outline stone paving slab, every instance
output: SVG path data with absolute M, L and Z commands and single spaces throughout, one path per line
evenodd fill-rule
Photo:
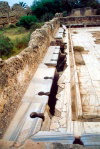
M 86 54 L 82 53 L 82 56 L 84 60 L 85 64 L 83 67 L 83 65 L 77 66 L 77 68 L 79 79 L 80 90 L 83 108 L 83 118 L 92 118 L 94 117 L 95 119 L 100 117 L 100 84 L 100 62 L 98 58 L 100 55 L 100 54 L 97 49 L 99 49 L 100 47 L 100 45 L 96 45 L 94 42 L 95 38 L 94 39 L 90 31 L 95 31 L 100 30 L 100 27 L 96 27 L 98 28 L 86 28 L 79 30 L 81 29 L 76 29 L 77 34 L 74 34 L 72 38 L 73 38 L 73 42 L 74 46 L 80 46 L 84 47 L 85 50 L 88 50 L 88 53 Z
M 83 128 L 83 134 L 100 134 L 100 122 L 82 122 Z

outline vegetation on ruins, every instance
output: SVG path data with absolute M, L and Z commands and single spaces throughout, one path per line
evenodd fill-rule
M 42 20 L 44 17 L 44 15 L 47 16 L 47 21 L 49 17 L 48 16 L 50 13 L 50 17 L 52 13 L 52 17 L 56 14 L 54 13 L 66 11 L 66 9 L 68 13 L 69 11 L 70 13 L 71 9 L 69 2 L 66 0 L 37 0 L 39 1 L 35 0 L 34 0 L 33 5 L 31 6 L 32 12 L 33 15 L 34 13 L 37 17 L 38 18 Z
M 13 44 L 11 40 L 9 40 L 11 39 L 5 36 L 1 36 L 0 34 L 0 57 L 3 55 L 8 56 L 9 54 L 9 52 L 10 54 L 13 48 Z
M 22 50 L 28 46 L 28 43 L 30 39 L 30 36 L 32 32 L 33 31 L 37 28 L 39 28 L 44 24 L 42 23 L 35 23 L 35 25 L 31 26 L 31 28 L 27 30 L 23 27 L 19 27 L 15 25 L 12 24 L 7 27 L 0 30 L 0 56 L 2 59 L 6 59 L 12 56 L 13 55 L 15 55 L 22 51 Z
M 32 11 L 32 14 L 36 15 L 38 19 L 44 20 L 44 16 L 45 16 L 45 20 L 49 20 L 47 19 L 51 18 L 51 16 L 53 17 L 55 13 L 59 12 L 63 12 L 64 16 L 69 14 L 73 8 L 74 9 L 79 8 L 90 7 L 94 8 L 99 9 L 100 5 L 100 3 L 96 0 L 34 0 L 34 1 L 31 7 Z
M 17 25 L 25 27 L 26 29 L 30 29 L 31 27 L 34 23 L 35 22 L 37 22 L 37 20 L 36 16 L 22 16 L 17 24 Z

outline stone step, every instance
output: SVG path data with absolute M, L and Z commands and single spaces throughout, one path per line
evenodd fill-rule
M 85 134 L 81 136 L 81 139 L 85 146 L 94 146 L 96 149 L 96 146 L 99 146 L 100 149 L 100 134 Z
M 30 138 L 34 141 L 39 142 L 61 142 L 67 144 L 73 144 L 74 138 L 72 134 L 63 133 L 59 132 L 51 131 L 41 131 L 39 132 Z

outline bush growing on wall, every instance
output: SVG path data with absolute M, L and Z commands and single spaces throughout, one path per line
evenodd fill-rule
M 22 16 L 19 21 L 18 24 L 19 25 L 25 27 L 26 29 L 30 29 L 31 27 L 34 23 L 35 22 L 37 22 L 37 17 L 35 16 Z
M 5 36 L 1 36 L 0 34 L 0 57 L 9 55 L 9 53 L 10 55 L 13 49 L 13 44 L 9 38 Z

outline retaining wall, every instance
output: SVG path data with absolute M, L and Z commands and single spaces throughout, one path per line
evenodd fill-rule
M 76 17 L 83 16 L 91 16 L 96 15 L 96 11 L 98 10 L 94 9 L 93 9 L 89 7 L 85 7 L 87 8 L 81 8 L 73 9 L 70 15 L 70 16 L 74 16 L 74 17 L 78 16 Z
M 98 25 L 99 27 L 100 23 L 100 15 L 95 15 L 97 16 L 88 16 L 74 17 L 62 17 L 60 18 L 60 22 L 61 24 L 70 25 L 71 26 L 72 25 L 76 25 L 74 24 L 78 25 L 83 24 L 84 25 L 97 26 Z

